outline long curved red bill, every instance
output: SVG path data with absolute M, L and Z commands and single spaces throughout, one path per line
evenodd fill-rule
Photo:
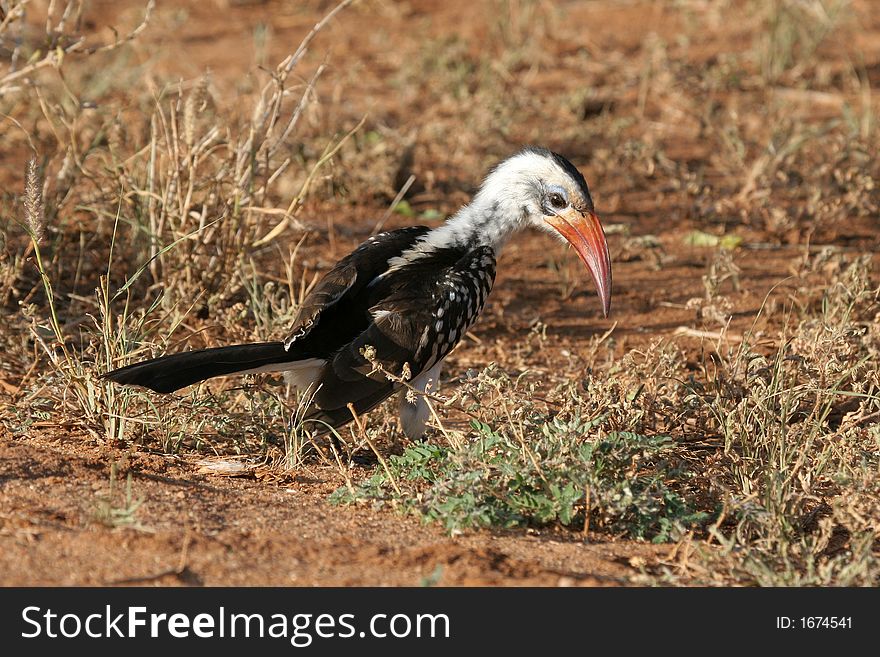
M 610 256 L 604 231 L 597 215 L 592 212 L 582 212 L 572 209 L 566 212 L 546 218 L 547 222 L 563 236 L 573 247 L 590 272 L 596 286 L 605 317 L 609 315 L 612 287 L 612 278 Z

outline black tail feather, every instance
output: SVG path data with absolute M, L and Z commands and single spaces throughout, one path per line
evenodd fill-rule
M 161 393 L 169 393 L 210 378 L 228 375 L 271 365 L 294 361 L 292 354 L 285 350 L 282 342 L 265 342 L 221 347 L 192 351 L 169 355 L 120 368 L 107 373 L 102 377 L 120 384 L 142 386 Z

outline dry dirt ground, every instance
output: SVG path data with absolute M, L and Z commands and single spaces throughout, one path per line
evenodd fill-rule
M 758 3 L 625 1 L 563 2 L 564 27 L 546 26 L 537 41 L 527 37 L 529 18 L 513 17 L 507 32 L 492 23 L 494 10 L 553 11 L 549 3 L 412 2 L 366 1 L 337 17 L 313 43 L 306 61 L 329 64 L 315 90 L 317 106 L 308 129 L 325 136 L 348 129 L 366 113 L 370 129 L 408 146 L 407 163 L 386 171 L 364 154 L 335 171 L 353 179 L 344 202 L 329 200 L 330 176 L 301 213 L 301 220 L 315 229 L 303 247 L 309 265 L 318 271 L 370 233 L 410 170 L 417 176 L 408 200 L 417 213 L 432 207 L 448 214 L 466 199 L 490 164 L 523 143 L 541 142 L 569 156 L 585 173 L 608 231 L 614 270 L 613 316 L 602 319 L 590 283 L 556 243 L 536 234 L 519 237 L 504 252 L 490 306 L 468 342 L 449 359 L 448 386 L 466 369 L 495 361 L 514 372 L 529 368 L 552 381 L 584 344 L 614 327 L 610 354 L 617 355 L 664 340 L 676 342 L 695 363 L 708 347 L 695 331 L 719 332 L 697 317 L 691 300 L 705 297 L 704 279 L 716 251 L 684 242 L 694 228 L 743 238 L 735 254 L 739 289 L 726 289 L 731 334 L 741 334 L 751 323 L 772 286 L 784 280 L 808 250 L 831 244 L 847 252 L 877 252 L 877 215 L 851 216 L 845 221 L 777 224 L 752 219 L 742 205 L 724 205 L 750 184 L 747 164 L 737 173 L 718 162 L 731 156 L 705 137 L 714 116 L 700 114 L 666 85 L 688 83 L 662 77 L 669 62 L 692 71 L 694 86 L 703 69 L 754 47 L 760 21 L 732 25 L 723 12 L 748 15 Z M 337 469 L 314 461 L 282 476 L 266 467 L 239 477 L 214 476 L 200 466 L 205 454 L 104 441 L 74 430 L 52 415 L 22 433 L 0 424 L 0 584 L 7 585 L 467 585 L 630 585 L 675 557 L 675 544 L 659 545 L 564 528 L 466 531 L 456 535 L 389 509 L 329 505 L 326 497 L 343 483 Z M 330 5 L 325 2 L 229 2 L 161 3 L 149 26 L 128 51 L 130 66 L 147 66 L 155 78 L 196 80 L 209 68 L 214 96 L 231 105 L 259 63 L 274 63 L 293 48 Z M 458 105 L 487 102 L 478 89 L 455 89 L 457 69 L 499 43 L 522 42 L 521 60 L 496 72 L 513 99 L 530 110 L 523 121 L 494 107 L 485 118 L 468 109 L 464 122 L 455 119 Z M 814 121 L 842 116 L 842 106 L 859 107 L 859 90 L 842 82 L 829 92 L 803 89 L 781 77 L 762 98 Z M 847 36 L 861 55 L 860 70 L 868 84 L 880 89 L 880 6 L 854 1 Z M 93 519 L 115 463 L 120 488 L 128 474 L 138 506 L 136 527 L 111 528 Z M 140 3 L 95 2 L 87 14 L 95 33 L 107 36 L 107 25 L 131 23 Z M 616 157 L 604 131 L 632 131 L 663 156 Z M 822 43 L 820 62 L 827 79 L 843 79 L 849 66 L 841 43 Z M 670 170 L 696 172 L 690 182 L 710 188 L 717 205 L 708 208 L 683 185 L 670 183 Z M 2 403 L 20 404 L 24 376 L 0 369 Z M 406 66 L 443 59 L 443 81 L 428 78 L 415 85 Z M 741 111 L 763 119 L 724 89 L 701 92 L 716 95 L 717 114 Z M 2 178 L 19 186 L 24 161 L 13 153 L 2 157 Z M 607 63 L 629 61 L 635 73 L 625 82 Z M 418 220 L 395 212 L 387 221 L 389 228 Z M 330 241 L 321 232 L 333 215 L 337 236 Z M 353 466 L 352 477 L 365 475 L 374 462 Z M 535 322 L 546 328 L 547 340 L 535 340 Z M 224 335 L 209 333 L 208 342 L 223 344 Z M 786 199 L 794 205 L 806 201 L 793 194 Z M 443 94 L 430 86 L 448 85 Z

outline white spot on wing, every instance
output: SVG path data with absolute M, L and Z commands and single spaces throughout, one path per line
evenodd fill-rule
M 429 336 L 429 327 L 426 326 L 421 335 L 419 342 L 419 349 L 423 348 L 427 345 Z

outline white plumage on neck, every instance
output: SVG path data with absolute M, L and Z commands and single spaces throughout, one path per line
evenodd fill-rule
M 497 255 L 510 236 L 530 223 L 530 219 L 541 217 L 540 198 L 540 180 L 559 174 L 558 167 L 544 155 L 530 150 L 525 150 L 499 164 L 486 178 L 471 203 L 463 207 L 442 225 L 432 230 L 400 258 L 393 259 L 392 266 L 398 266 L 438 249 L 445 248 L 491 246 Z

